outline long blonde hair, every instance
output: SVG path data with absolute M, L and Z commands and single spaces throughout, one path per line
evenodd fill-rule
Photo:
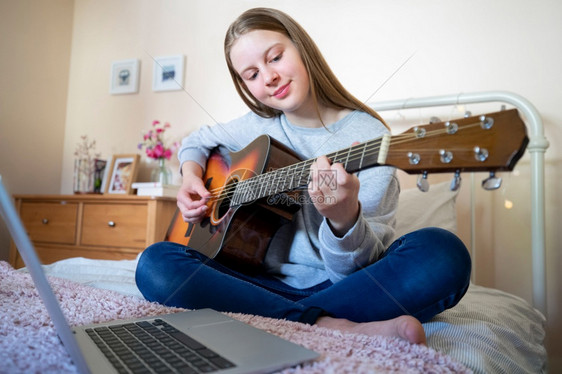
M 251 110 L 263 117 L 269 118 L 281 115 L 281 111 L 262 104 L 250 92 L 233 66 L 230 56 L 232 46 L 239 37 L 251 31 L 260 30 L 266 30 L 281 33 L 290 39 L 299 52 L 309 77 L 311 92 L 320 121 L 322 121 L 319 108 L 319 103 L 326 106 L 341 109 L 361 110 L 375 117 L 388 127 L 378 113 L 357 99 L 344 88 L 330 68 L 320 51 L 310 36 L 296 21 L 286 14 L 278 10 L 269 8 L 253 8 L 240 15 L 229 27 L 226 34 L 224 44 L 224 52 L 228 68 L 238 94 Z

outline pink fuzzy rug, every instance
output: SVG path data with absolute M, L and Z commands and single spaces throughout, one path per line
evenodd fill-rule
M 399 339 L 351 334 L 343 334 L 338 331 L 286 321 L 248 315 L 229 314 L 234 318 L 319 352 L 322 356 L 316 361 L 296 368 L 288 369 L 282 373 L 385 373 L 389 372 L 412 373 L 424 372 L 439 373 L 466 373 L 470 371 L 449 357 L 430 348 L 413 345 Z M 51 322 L 28 274 L 17 272 L 5 262 L 0 262 L 0 373 L 72 373 L 77 371 L 57 337 Z M 51 278 L 51 284 L 71 325 L 76 325 L 174 312 L 180 309 L 166 307 L 110 291 L 92 288 L 57 278 Z

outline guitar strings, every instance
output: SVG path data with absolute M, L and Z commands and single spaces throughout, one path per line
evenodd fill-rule
M 288 190 L 295 190 L 308 184 L 310 177 L 309 168 L 316 159 L 309 159 L 259 175 L 242 180 L 210 190 L 211 194 L 211 200 L 231 199 L 236 194 L 247 194 L 251 195 L 247 201 L 251 201 L 263 197 L 271 195 L 270 192 L 255 194 L 257 186 L 261 191 L 268 186 L 277 186 L 277 190 L 287 191 Z M 325 155 L 334 163 L 342 163 L 346 165 L 353 162 L 378 155 L 382 138 L 378 138 Z M 396 145 L 408 143 L 420 139 L 415 133 L 409 132 L 396 135 L 391 137 L 391 145 Z M 440 135 L 448 132 L 446 128 L 427 131 L 424 138 Z M 286 182 L 289 175 L 293 177 L 289 183 L 290 188 L 278 188 L 281 181 Z M 459 130 L 479 126 L 482 122 L 480 122 L 463 125 Z M 435 149 L 417 149 L 420 153 L 429 152 L 435 152 Z M 300 177 L 295 186 L 294 179 L 295 173 L 300 173 Z M 394 152 L 389 148 L 389 153 Z

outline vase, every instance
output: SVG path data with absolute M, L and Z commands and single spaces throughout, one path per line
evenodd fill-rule
M 172 180 L 172 172 L 170 168 L 166 164 L 166 158 L 158 159 L 158 166 L 152 171 L 151 180 L 153 182 L 158 182 L 163 185 L 167 185 L 171 184 Z
M 99 159 L 87 159 L 75 159 L 73 181 L 73 190 L 75 194 L 92 193 L 101 193 L 103 175 L 106 165 L 106 161 Z

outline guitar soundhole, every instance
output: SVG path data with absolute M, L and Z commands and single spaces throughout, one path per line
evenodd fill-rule
M 217 202 L 216 209 L 216 215 L 215 217 L 217 221 L 223 218 L 229 211 L 231 207 L 232 197 L 238 182 L 238 178 L 230 178 L 225 185 L 223 192 L 219 198 Z
M 230 199 L 224 198 L 219 203 L 217 213 L 218 211 L 218 217 L 219 219 L 223 217 L 228 211 L 230 208 Z

